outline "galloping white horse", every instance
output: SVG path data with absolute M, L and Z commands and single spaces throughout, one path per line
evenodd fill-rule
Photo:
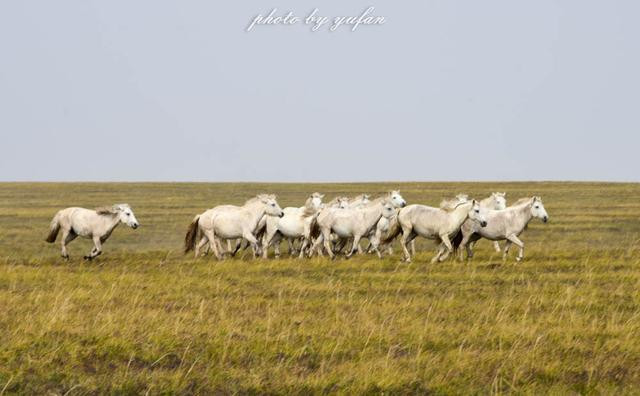
M 190 226 L 185 237 L 185 253 L 193 249 L 195 250 L 195 257 L 199 256 L 200 249 L 208 243 L 216 257 L 219 261 L 222 257 L 216 242 L 216 238 L 223 239 L 234 239 L 243 238 L 250 242 L 256 256 L 261 251 L 255 236 L 256 228 L 263 215 L 283 217 L 284 213 L 278 204 L 274 195 L 261 194 L 250 199 L 241 207 L 233 205 L 221 205 L 208 210 L 201 214 L 196 216 Z M 196 246 L 196 241 L 198 233 L 203 234 L 200 241 Z
M 393 205 L 387 201 L 383 201 L 373 205 L 369 205 L 360 209 L 331 209 L 327 211 L 325 216 L 318 218 L 318 225 L 321 231 L 321 235 L 314 241 L 314 249 L 318 247 L 323 243 L 328 255 L 334 259 L 333 249 L 331 245 L 331 236 L 333 232 L 341 239 L 353 238 L 353 244 L 347 257 L 351 256 L 357 251 L 359 242 L 362 237 L 369 234 L 373 228 L 374 229 L 381 217 L 390 217 L 395 213 Z
M 459 196 L 450 201 L 443 201 L 440 208 L 435 208 L 423 205 L 409 205 L 399 211 L 398 216 L 398 222 L 402 230 L 401 245 L 407 262 L 411 262 L 411 256 L 407 248 L 410 242 L 418 236 L 442 242 L 438 252 L 430 262 L 443 261 L 453 250 L 450 238 L 458 233 L 462 225 L 467 218 L 475 219 L 484 227 L 487 223 L 482 210 L 476 200 L 469 200 L 464 196 Z
M 472 223 L 461 228 L 460 236 L 454 239 L 454 244 L 460 251 L 460 259 L 463 259 L 463 249 L 466 249 L 468 258 L 473 258 L 473 252 L 470 243 L 485 238 L 494 241 L 507 240 L 504 251 L 503 258 L 505 260 L 512 243 L 516 244 L 520 249 L 516 260 L 521 261 L 524 254 L 524 243 L 518 238 L 533 217 L 540 218 L 545 224 L 548 220 L 548 215 L 543 205 L 540 197 L 535 196 L 530 198 L 524 198 L 519 200 L 513 205 L 503 210 L 491 210 L 487 211 L 486 216 L 488 223 L 487 227 L 477 227 Z
M 94 246 L 89 255 L 83 257 L 87 260 L 91 260 L 102 253 L 102 245 L 109 237 L 115 228 L 121 223 L 126 224 L 135 230 L 139 224 L 133 212 L 128 204 L 117 204 L 110 207 L 99 208 L 95 210 L 76 207 L 71 207 L 58 211 L 51 222 L 49 235 L 45 240 L 50 243 L 55 242 L 58 233 L 62 229 L 61 247 L 62 245 L 62 257 L 68 260 L 69 256 L 65 246 L 79 236 L 93 240 Z
M 406 202 L 398 190 L 393 190 L 381 197 L 379 197 L 371 201 L 372 204 L 386 200 L 390 202 L 394 206 L 395 212 L 391 217 L 382 217 L 378 222 L 376 226 L 367 237 L 370 242 L 367 252 L 371 252 L 376 251 L 380 259 L 382 257 L 379 249 L 380 243 L 386 234 L 390 231 L 392 222 L 397 221 L 397 214 L 400 208 L 406 207 Z
M 270 216 L 266 218 L 266 231 L 263 238 L 262 248 L 263 250 L 263 258 L 267 258 L 268 254 L 268 249 L 273 243 L 276 257 L 280 255 L 279 248 L 280 240 L 284 237 L 290 242 L 290 253 L 293 253 L 293 240 L 299 238 L 303 238 L 302 245 L 300 249 L 300 256 L 301 258 L 309 242 L 311 227 L 312 222 L 315 220 L 322 206 L 322 199 L 325 195 L 315 192 L 308 197 L 303 207 L 287 207 L 283 209 L 284 216 L 280 218 Z

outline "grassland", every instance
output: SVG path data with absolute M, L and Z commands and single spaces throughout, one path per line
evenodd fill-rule
M 483 393 L 628 394 L 640 392 L 640 185 L 587 183 L 422 183 L 301 185 L 219 184 L 42 184 L 2 183 L 0 187 L 0 390 L 4 394 L 80 394 L 343 393 L 429 393 L 440 394 Z M 277 192 L 281 206 L 300 205 L 307 194 L 316 190 L 328 194 L 380 193 L 397 186 L 409 203 L 436 204 L 442 198 L 463 191 L 480 198 L 495 190 L 507 191 L 510 202 L 521 196 L 542 195 L 551 223 L 533 222 L 523 236 L 526 245 L 525 262 L 516 265 L 513 256 L 505 264 L 486 241 L 478 243 L 478 253 L 471 264 L 452 261 L 428 265 L 434 246 L 420 241 L 419 254 L 411 265 L 400 262 L 399 252 L 380 261 L 371 256 L 334 260 L 229 260 L 218 263 L 209 257 L 196 260 L 181 253 L 182 237 L 193 215 L 220 203 L 240 203 L 257 192 Z M 130 202 L 142 226 L 136 231 L 120 226 L 104 247 L 104 254 L 91 263 L 81 259 L 90 248 L 89 240 L 77 240 L 69 246 L 72 258 L 68 263 L 59 258 L 59 246 L 44 243 L 50 218 L 60 208 L 73 205 L 91 207 L 118 202 Z

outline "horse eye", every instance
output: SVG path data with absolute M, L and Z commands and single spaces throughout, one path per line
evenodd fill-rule
M 276 206 L 275 203 L 272 203 L 271 206 L 274 207 Z
M 477 209 L 474 211 L 477 213 L 479 213 L 479 210 Z

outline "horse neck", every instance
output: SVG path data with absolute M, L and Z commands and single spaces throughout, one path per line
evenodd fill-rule
M 251 203 L 244 205 L 243 208 L 246 211 L 251 215 L 251 223 L 257 225 L 260 220 L 266 213 L 266 209 L 265 205 L 261 202 L 251 202 Z
M 319 212 L 319 209 L 314 208 L 310 197 L 305 203 L 306 204 L 298 209 L 301 211 L 303 217 L 308 217 L 313 215 Z
M 371 221 L 373 225 L 374 224 L 375 224 L 379 221 L 382 216 L 383 210 L 382 206 L 368 206 L 366 207 L 358 210 L 362 211 L 361 212 L 365 221 Z
M 105 234 L 108 235 L 120 224 L 120 219 L 118 215 L 113 214 L 101 215 L 101 216 L 106 227 L 106 231 Z
M 514 217 L 518 223 L 517 225 L 523 228 L 531 221 L 532 217 L 531 210 L 532 202 L 528 202 L 520 206 L 513 208 L 514 213 L 515 212 L 516 216 Z
M 461 225 L 468 217 L 469 211 L 473 204 L 472 200 L 462 204 L 461 204 L 456 208 L 452 211 L 448 213 L 450 221 L 457 225 Z
M 369 206 L 373 206 L 381 203 L 383 200 L 387 198 L 387 196 L 382 196 L 384 197 L 379 197 L 369 201 L 370 202 L 366 205 Z
M 481 207 L 490 209 L 494 209 L 495 205 L 494 197 L 492 196 L 490 196 L 480 201 L 479 203 Z

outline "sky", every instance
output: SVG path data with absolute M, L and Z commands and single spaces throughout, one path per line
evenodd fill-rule
M 575 180 L 640 181 L 640 30 L 638 1 L 546 0 L 406 0 L 274 0 L 248 1 L 178 0 L 26 1 L 0 1 L 0 181 L 247 181 L 286 182 Z M 276 16 L 289 12 L 304 17 L 317 7 L 319 15 L 330 17 L 358 15 L 372 5 L 375 15 L 385 17 L 385 24 L 313 31 L 304 24 L 258 26 L 247 32 L 250 20 L 277 7 Z

